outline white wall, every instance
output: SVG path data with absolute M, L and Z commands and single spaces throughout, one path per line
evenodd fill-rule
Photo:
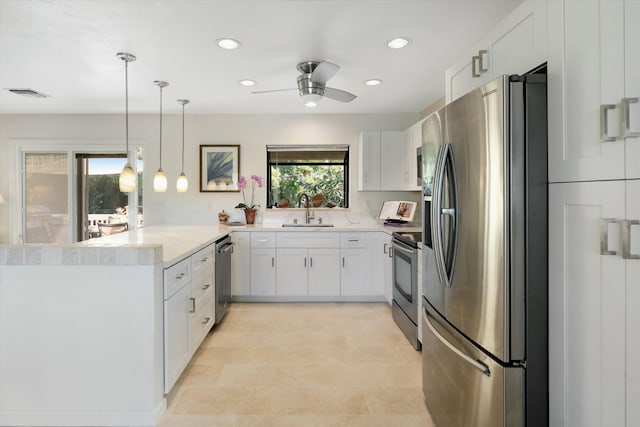
M 350 207 L 352 211 L 377 214 L 382 200 L 391 199 L 419 200 L 419 193 L 382 193 L 357 191 L 358 157 L 358 137 L 361 130 L 404 130 L 419 119 L 416 113 L 388 115 L 189 115 L 185 116 L 185 172 L 189 180 L 188 193 L 176 193 L 175 183 L 181 167 L 181 115 L 164 115 L 163 150 L 163 167 L 169 179 L 168 193 L 153 193 L 152 188 L 153 175 L 158 168 L 159 122 L 157 115 L 134 115 L 130 117 L 130 140 L 146 145 L 145 157 L 144 210 L 146 224 L 173 223 L 194 224 L 216 222 L 219 210 L 233 208 L 241 199 L 240 193 L 199 193 L 199 144 L 240 144 L 240 174 L 245 175 L 257 174 L 264 177 L 266 172 L 266 144 L 350 144 Z M 8 242 L 11 235 L 10 227 L 17 227 L 16 222 L 10 213 L 15 210 L 19 171 L 15 164 L 15 144 L 21 140 L 33 140 L 81 143 L 87 145 L 120 142 L 124 152 L 124 115 L 1 115 L 0 120 L 0 192 L 9 203 L 0 207 L 0 242 Z M 263 188 L 256 196 L 262 206 L 266 203 L 265 192 Z

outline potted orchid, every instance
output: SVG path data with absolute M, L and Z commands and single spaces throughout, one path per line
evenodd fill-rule
M 254 203 L 255 197 L 255 189 L 256 183 L 260 189 L 263 187 L 263 179 L 256 175 L 251 175 L 251 194 L 250 203 L 248 203 L 245 194 L 245 190 L 248 184 L 246 178 L 243 176 L 240 177 L 238 181 L 238 187 L 242 192 L 244 202 L 237 205 L 236 204 L 236 208 L 242 209 L 245 211 L 245 215 L 247 224 L 253 224 L 255 220 L 255 216 L 257 208 L 260 205 Z

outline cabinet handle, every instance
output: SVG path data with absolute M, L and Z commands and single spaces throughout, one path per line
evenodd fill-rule
M 640 259 L 640 254 L 635 254 L 631 253 L 631 227 L 634 225 L 640 225 L 640 220 L 623 220 L 622 223 L 622 241 L 623 253 L 622 257 L 625 259 L 631 259 L 636 260 Z
M 472 59 L 472 77 L 480 77 L 480 73 L 478 71 L 476 67 L 476 65 L 479 61 L 480 60 L 479 56 L 473 56 Z
M 202 322 L 203 325 L 208 324 L 211 319 L 211 317 L 205 317 L 203 321 Z
M 208 257 L 205 257 L 201 259 L 202 264 L 203 263 L 206 263 L 208 261 Z
M 630 104 L 639 102 L 638 96 L 633 98 L 623 98 L 624 108 L 625 109 L 624 114 L 624 122 L 625 138 L 636 138 L 640 137 L 640 132 L 632 132 L 630 129 Z
M 480 74 L 489 71 L 487 67 L 486 69 L 484 66 L 483 59 L 484 55 L 488 53 L 488 51 L 486 50 L 479 50 L 478 53 L 478 70 Z
M 357 242 L 355 243 L 359 242 L 359 239 L 350 239 L 347 241 L 352 242 Z
M 600 106 L 600 121 L 601 133 L 600 142 L 611 142 L 616 140 L 616 136 L 608 136 L 608 110 L 615 109 L 617 105 L 611 104 L 604 104 Z
M 190 303 L 191 301 L 192 307 L 189 311 L 191 313 L 195 313 L 195 298 L 189 298 Z
M 616 223 L 619 221 L 614 218 L 602 218 L 601 221 L 601 255 L 616 255 L 619 253 L 614 250 L 609 250 L 608 245 L 608 225 L 612 223 Z
M 392 258 L 393 256 L 393 247 L 390 247 L 388 253 L 389 258 Z
M 344 269 L 345 265 L 345 259 L 346 258 L 342 257 L 342 266 Z
M 206 285 L 202 287 L 202 290 L 206 290 L 212 286 L 210 284 L 206 284 Z
M 268 239 L 257 239 L 258 242 L 264 243 L 268 242 Z
M 181 273 L 175 277 L 177 278 L 175 279 L 179 280 L 184 278 L 186 274 L 183 272 Z
M 305 256 L 304 261 L 304 266 L 306 269 L 307 265 L 307 259 Z
M 275 261 L 273 256 L 272 259 L 272 267 L 275 267 Z
M 312 257 L 308 258 L 310 259 L 310 266 L 312 269 L 313 265 L 313 262 Z
M 387 251 L 387 248 L 388 244 L 386 243 L 384 243 L 383 248 L 383 253 L 385 254 L 389 253 Z

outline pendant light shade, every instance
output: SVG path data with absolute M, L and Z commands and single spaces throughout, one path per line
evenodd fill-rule
M 178 176 L 176 187 L 178 192 L 186 192 L 188 189 L 188 181 L 186 175 L 182 171 L 179 177 Z
M 167 188 L 167 178 L 162 168 L 162 92 L 163 88 L 169 85 L 169 83 L 165 81 L 160 81 L 158 80 L 153 82 L 160 88 L 160 121 L 159 144 L 159 168 L 156 173 L 154 177 L 153 188 L 155 192 L 166 192 Z
M 132 168 L 129 159 L 129 151 L 128 147 L 129 143 L 128 120 L 128 63 L 136 60 L 135 56 L 131 54 L 123 52 L 119 52 L 117 55 L 125 64 L 125 119 L 126 141 L 126 149 L 127 161 L 119 177 L 119 183 L 120 191 L 126 193 L 135 191 L 137 178 L 135 173 Z
M 176 184 L 176 188 L 178 192 L 186 192 L 188 189 L 188 181 L 186 176 L 184 172 L 184 109 L 185 105 L 189 103 L 190 101 L 186 99 L 180 99 L 176 101 L 182 105 L 182 167 L 181 172 Z
M 168 184 L 167 178 L 165 172 L 161 169 L 163 168 L 159 168 L 154 177 L 153 186 L 154 191 L 157 192 L 166 192 Z

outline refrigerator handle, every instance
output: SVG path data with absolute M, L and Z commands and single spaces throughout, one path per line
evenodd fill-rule
M 443 270 L 444 263 L 442 259 L 442 232 L 440 212 L 441 212 L 442 195 L 442 191 L 444 176 L 444 156 L 445 146 L 443 143 L 439 148 L 435 167 L 431 211 L 431 225 L 433 242 L 432 242 L 435 259 L 435 264 L 439 279 L 446 285 L 446 276 Z
M 640 254 L 635 254 L 631 252 L 631 226 L 636 225 L 640 225 L 640 220 L 623 220 L 622 223 L 622 239 L 623 255 L 623 259 L 633 259 L 635 260 L 640 259 Z
M 427 309 L 423 306 L 423 313 L 422 313 L 424 321 L 427 326 L 437 339 L 440 341 L 446 346 L 455 354 L 463 360 L 473 366 L 473 367 L 487 376 L 492 376 L 489 367 L 485 364 L 477 360 L 476 360 L 465 354 L 452 344 L 443 337 L 440 333 L 436 331 L 428 317 Z
M 630 104 L 639 102 L 639 97 L 633 98 L 623 98 L 624 108 L 624 112 L 623 116 L 624 124 L 625 138 L 636 138 L 640 137 L 640 132 L 632 132 L 630 122 Z

